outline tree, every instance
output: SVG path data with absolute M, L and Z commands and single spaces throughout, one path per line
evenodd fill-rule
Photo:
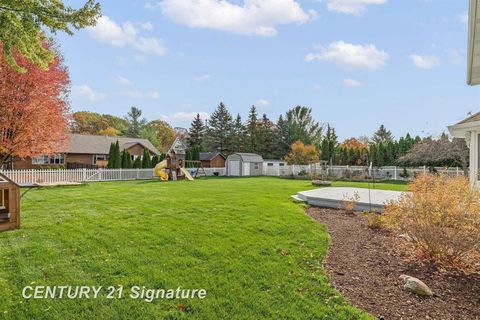
M 290 164 L 307 165 L 312 161 L 316 161 L 319 159 L 318 155 L 318 151 L 314 145 L 306 145 L 301 141 L 297 141 L 292 144 L 290 154 L 284 159 Z
M 412 149 L 404 156 L 399 159 L 398 162 L 405 165 L 423 165 L 432 166 L 436 165 L 455 166 L 460 166 L 466 173 L 468 169 L 469 157 L 469 150 L 464 139 L 455 139 L 450 140 L 448 136 L 444 134 L 437 140 L 431 138 L 427 138 L 420 142 L 414 145 Z
M 73 133 L 114 136 L 123 135 L 126 130 L 127 126 L 127 122 L 123 119 L 112 115 L 104 114 L 100 114 L 93 112 L 83 111 L 79 111 L 72 114 L 72 120 L 70 124 L 70 131 Z
M 120 133 L 121 132 L 112 127 L 108 127 L 105 129 L 103 129 L 98 132 L 99 135 L 108 136 L 114 137 L 119 135 Z
M 335 159 L 335 155 L 338 143 L 338 137 L 335 132 L 335 129 L 329 125 L 327 125 L 327 129 L 324 137 L 321 143 L 321 154 L 322 160 L 331 162 L 333 163 Z
M 228 153 L 232 147 L 230 143 L 232 123 L 232 117 L 225 105 L 221 102 L 211 116 L 208 123 L 208 132 L 211 137 L 213 141 L 213 147 L 220 152 Z
M 131 156 L 128 150 L 124 149 L 122 153 L 121 160 L 121 168 L 127 169 L 132 168 L 132 165 Z
M 245 132 L 246 128 L 243 123 L 240 114 L 237 114 L 237 115 L 233 123 L 231 140 L 230 142 L 232 147 L 232 151 L 241 152 L 245 152 L 246 134 Z
M 140 156 L 137 156 L 134 161 L 132 167 L 136 169 L 138 169 L 142 168 L 142 160 Z
M 302 141 L 306 144 L 319 144 L 321 140 L 323 130 L 323 126 L 313 119 L 312 113 L 312 109 L 302 106 L 297 106 L 286 113 L 282 126 L 286 133 L 284 136 L 286 140 L 284 143 L 290 144 L 298 140 Z
M 146 139 L 150 141 L 156 148 L 161 149 L 162 149 L 162 147 L 158 138 L 157 132 L 154 126 L 150 125 L 150 123 L 148 123 L 141 128 L 139 137 L 143 139 Z
M 110 147 L 109 156 L 107 167 L 107 168 L 111 169 L 115 169 L 123 167 L 122 166 L 122 156 L 121 154 L 118 140 L 117 139 L 116 143 L 112 143 Z
M 151 160 L 151 156 L 149 150 L 145 148 L 143 153 L 142 162 L 142 168 L 151 168 L 152 166 Z
M 49 1 L 10 1 L 0 1 L 0 41 L 3 45 L 3 50 L 1 54 L 12 69 L 18 72 L 26 72 L 30 70 L 24 62 L 28 60 L 30 68 L 32 64 L 36 65 L 43 70 L 47 70 L 54 61 L 57 54 L 50 46 L 46 46 L 45 42 L 48 37 L 44 32 L 48 30 L 50 34 L 55 34 L 59 31 L 63 31 L 70 35 L 73 34 L 72 28 L 78 30 L 85 27 L 94 25 L 100 16 L 100 4 L 92 0 L 88 0 L 82 8 L 76 10 L 64 4 L 61 0 Z M 21 60 L 14 52 L 18 52 L 22 56 Z
M 0 43 L 0 167 L 14 157 L 24 158 L 59 152 L 64 148 L 67 139 L 69 107 L 67 97 L 69 93 L 70 82 L 67 68 L 63 64 L 63 58 L 57 53 L 48 70 L 43 70 L 17 53 L 13 54 L 18 64 L 29 73 L 17 73 L 7 62 Z M 0 27 L 0 34 L 4 32 L 3 28 L 9 28 L 8 26 Z M 5 15 L 0 9 L 0 16 Z
M 284 121 L 283 115 L 280 115 L 278 120 L 277 123 L 277 155 L 280 157 L 287 155 L 290 149 L 290 145 L 289 143 L 290 139 L 288 125 L 285 120 Z
M 147 126 L 152 129 L 153 129 L 156 135 L 156 141 L 158 141 L 158 146 L 153 144 L 163 152 L 167 151 L 174 141 L 176 137 L 176 134 L 173 128 L 166 122 L 162 120 L 153 120 L 148 123 Z
M 108 169 L 112 169 L 116 166 L 114 166 L 116 157 L 115 154 L 115 144 L 113 143 L 111 143 L 109 151 L 107 167 Z
M 188 145 L 190 148 L 199 147 L 201 146 L 203 141 L 203 137 L 205 133 L 205 126 L 201 118 L 199 113 L 197 113 L 194 119 L 191 124 L 189 131 L 188 137 L 187 139 Z
M 128 122 L 127 135 L 127 136 L 132 138 L 136 138 L 140 137 L 140 134 L 142 129 L 145 125 L 147 123 L 146 119 L 142 118 L 141 119 L 142 113 L 142 112 L 139 108 L 135 107 L 131 107 L 131 109 L 127 114 L 126 118 L 124 119 Z
M 247 152 L 253 153 L 257 152 L 258 148 L 258 135 L 257 131 L 258 115 L 256 107 L 253 104 L 249 112 L 246 128 L 245 137 L 246 139 L 245 148 Z
M 276 144 L 277 129 L 275 124 L 269 120 L 266 114 L 263 114 L 262 119 L 259 124 L 258 132 L 259 148 L 258 152 L 266 159 L 276 158 L 277 155 Z
M 372 141 L 375 143 L 386 143 L 393 140 L 393 136 L 391 132 L 392 131 L 387 130 L 385 126 L 382 124 L 379 129 L 375 132 L 373 138 L 372 136 Z

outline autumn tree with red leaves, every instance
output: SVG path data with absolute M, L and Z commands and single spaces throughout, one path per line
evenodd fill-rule
M 67 68 L 63 64 L 63 59 L 59 53 L 45 71 L 19 54 L 15 54 L 15 59 L 21 67 L 28 71 L 24 73 L 20 73 L 10 66 L 3 54 L 3 48 L 0 43 L 0 168 L 15 157 L 22 158 L 55 153 L 62 149 L 67 137 L 69 105 L 67 99 L 69 92 L 70 82 Z M 48 50 L 52 49 L 52 45 L 48 45 Z

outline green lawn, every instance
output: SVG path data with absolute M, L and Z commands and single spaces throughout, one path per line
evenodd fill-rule
M 220 178 L 165 183 L 153 181 L 98 183 L 85 186 L 33 190 L 22 200 L 22 230 L 0 233 L 0 316 L 9 319 L 302 319 L 370 319 L 368 315 L 348 305 L 330 286 L 320 264 L 327 250 L 328 238 L 325 228 L 306 216 L 302 206 L 291 201 L 289 195 L 311 188 L 310 182 L 268 178 L 226 179 Z M 21 295 L 23 287 L 30 285 L 58 285 L 123 286 L 125 291 L 135 285 L 151 288 L 205 288 L 208 296 L 203 300 L 156 300 L 151 303 L 127 298 L 110 300 L 103 295 L 97 300 L 24 300 Z M 399 188 L 398 184 L 384 187 Z

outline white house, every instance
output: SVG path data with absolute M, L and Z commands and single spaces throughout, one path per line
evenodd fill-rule
M 480 162 L 479 160 L 480 156 L 480 150 L 479 146 L 480 142 L 480 112 L 465 119 L 454 125 L 449 126 L 448 128 L 451 135 L 456 138 L 462 138 L 466 140 L 466 143 L 470 150 L 470 167 L 469 176 L 470 180 L 474 186 L 480 186 L 480 180 L 479 176 Z

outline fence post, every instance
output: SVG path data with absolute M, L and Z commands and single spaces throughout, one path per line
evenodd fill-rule
M 424 164 L 423 171 L 424 176 L 426 173 L 426 167 Z
M 85 182 L 87 178 L 87 173 L 86 168 L 83 168 L 82 182 Z
M 141 169 L 137 168 L 136 171 L 136 178 L 138 181 L 139 177 L 139 170 Z
M 397 178 L 397 166 L 394 166 L 394 179 L 396 182 Z

